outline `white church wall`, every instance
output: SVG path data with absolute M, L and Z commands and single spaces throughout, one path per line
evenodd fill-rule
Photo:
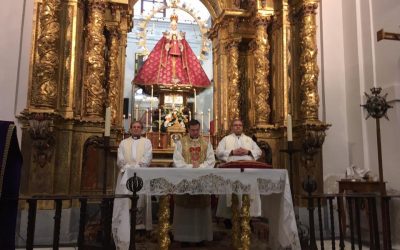
M 321 34 L 322 38 L 320 50 L 322 60 L 321 73 L 324 89 L 323 97 L 324 111 L 327 123 L 332 123 L 332 127 L 328 130 L 323 152 L 325 187 L 329 187 L 330 191 L 337 192 L 337 185 L 335 180 L 341 178 L 349 165 L 355 165 L 372 171 L 373 175 L 378 176 L 376 128 L 375 120 L 371 118 L 365 121 L 366 113 L 360 105 L 366 102 L 364 92 L 370 94 L 370 87 L 383 87 L 383 93 L 388 93 L 387 100 L 399 100 L 400 90 L 400 42 L 387 40 L 376 42 L 376 32 L 383 27 L 388 32 L 399 33 L 398 26 L 400 22 L 400 2 L 396 0 L 368 1 L 358 0 L 323 0 L 321 4 Z M 389 121 L 381 119 L 382 146 L 384 179 L 387 183 L 389 190 L 400 190 L 400 183 L 396 180 L 400 174 L 398 166 L 400 156 L 398 152 L 400 137 L 399 125 L 400 121 L 400 102 L 392 102 L 394 108 L 388 111 Z M 394 246 L 400 240 L 400 228 L 399 201 L 394 200 L 391 204 L 392 238 Z
M 321 54 L 322 65 L 320 65 L 321 72 L 320 77 L 323 84 L 325 93 L 321 96 L 325 98 L 320 101 L 324 104 L 325 123 L 326 122 L 332 125 L 327 132 L 327 136 L 323 148 L 323 159 L 324 173 L 325 177 L 332 175 L 339 175 L 344 174 L 345 169 L 349 164 L 349 156 L 348 133 L 346 123 L 346 116 L 347 102 L 345 92 L 345 79 L 344 56 L 343 34 L 342 32 L 343 20 L 339 18 L 342 14 L 342 1 L 331 0 L 333 1 L 323 1 L 319 10 L 322 17 L 320 30 L 322 39 L 319 50 Z
M 323 151 L 324 159 L 324 173 L 325 177 L 332 175 L 344 175 L 345 169 L 351 165 L 371 170 L 373 174 L 378 175 L 378 170 L 375 121 L 371 118 L 365 121 L 366 113 L 360 105 L 365 103 L 364 92 L 369 93 L 372 86 L 382 86 L 384 93 L 389 93 L 387 100 L 400 99 L 399 82 L 400 74 L 398 69 L 400 64 L 398 48 L 400 43 L 393 41 L 386 41 L 376 42 L 376 31 L 381 29 L 377 26 L 393 27 L 393 23 L 400 23 L 394 18 L 400 19 L 394 13 L 398 12 L 398 2 L 388 0 L 378 4 L 372 1 L 343 1 L 327 0 L 321 2 L 321 40 L 320 50 L 322 61 L 320 77 L 323 83 L 324 92 L 322 101 L 325 121 L 333 125 L 327 132 L 327 136 Z M 397 168 L 388 166 L 399 161 L 400 155 L 393 152 L 398 148 L 399 134 L 398 130 L 399 112 L 394 109 L 389 111 L 390 122 L 381 119 L 382 127 L 382 137 L 384 160 L 388 165 L 384 172 L 389 178 L 395 174 L 399 174 Z M 393 43 L 385 47 L 382 43 Z M 394 19 L 388 18 L 391 12 Z M 387 141 L 383 141 L 387 132 Z M 392 105 L 399 106 L 398 101 Z M 386 8 L 392 10 L 387 13 Z
M 384 180 L 386 181 L 389 192 L 394 190 L 400 192 L 400 182 L 397 180 L 400 175 L 400 170 L 399 166 L 400 158 L 399 150 L 400 146 L 400 69 L 400 41 L 384 40 L 377 42 L 376 33 L 378 30 L 383 29 L 388 32 L 400 33 L 399 27 L 400 23 L 400 2 L 396 0 L 385 0 L 383 1 L 371 1 L 371 29 L 374 33 L 373 41 L 374 60 L 374 64 L 376 76 L 375 81 L 376 86 L 382 87 L 382 92 L 388 94 L 387 100 L 399 100 L 390 104 L 394 107 L 388 111 L 388 116 L 390 120 L 381 119 L 381 129 L 383 165 Z M 393 249 L 400 249 L 400 199 L 392 199 L 390 208 L 391 214 L 391 224 Z M 370 122 L 375 128 L 375 122 L 371 120 Z M 376 145 L 371 145 L 375 151 L 376 151 Z M 369 136 L 376 136 L 375 131 Z
M 400 33 L 399 24 L 400 26 L 400 2 L 395 0 L 386 0 L 381 3 L 371 1 L 372 9 L 371 13 L 373 22 L 371 28 L 374 32 L 374 36 L 373 43 L 375 55 L 376 85 L 383 88 L 382 92 L 388 94 L 387 99 L 388 101 L 396 99 L 400 101 L 400 41 L 396 41 L 384 40 L 377 42 L 376 35 L 376 31 L 383 29 L 388 32 Z M 400 184 L 397 179 L 400 174 L 400 169 L 398 164 L 400 161 L 399 147 L 400 149 L 400 118 L 399 114 L 400 102 L 391 103 L 394 108 L 388 111 L 388 116 L 390 120 L 381 119 L 382 143 L 383 165 L 384 179 L 392 189 L 400 190 Z M 376 123 L 371 120 L 370 123 Z M 376 146 L 373 148 L 376 150 Z
M 0 98 L 2 105 L 0 105 L 0 120 L 6 120 L 13 121 L 18 125 L 16 117 L 26 106 L 28 87 L 29 59 L 30 55 L 33 8 L 33 1 L 25 1 L 3 0 L 0 12 L 0 26 L 2 37 L 0 40 L 0 52 L 1 56 L 0 65 L 0 82 L 2 90 L 0 93 Z M 17 136 L 21 139 L 21 132 L 18 126 Z

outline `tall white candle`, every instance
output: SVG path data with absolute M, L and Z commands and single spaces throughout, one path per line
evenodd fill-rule
M 123 115 L 123 125 L 124 131 L 125 133 L 126 123 L 126 117 L 127 116 Z
M 290 114 L 288 114 L 287 117 L 287 141 L 293 141 L 292 128 L 292 118 Z
M 107 107 L 106 109 L 105 118 L 105 127 L 104 136 L 110 136 L 111 119 L 111 107 Z
M 146 109 L 146 132 L 148 129 L 148 115 L 149 111 L 150 110 Z
M 150 132 L 153 132 L 152 128 L 153 130 L 152 122 L 153 124 L 153 110 L 151 107 L 150 112 Z
M 191 119 L 191 111 L 189 111 L 189 122 Z
M 197 98 L 196 89 L 194 89 L 194 113 L 196 117 L 197 109 Z
M 161 109 L 159 109 L 159 133 L 161 130 Z
M 216 116 L 214 123 L 214 134 L 216 135 L 218 132 L 218 116 Z
M 130 126 L 132 121 L 132 116 L 130 112 L 128 115 L 128 130 L 130 130 Z
M 138 121 L 139 119 L 139 114 L 138 116 L 139 112 L 138 113 L 139 110 L 138 105 L 136 105 L 135 112 L 135 120 Z
M 225 132 L 226 131 L 228 130 L 227 118 L 225 116 L 224 118 L 224 123 L 223 124 Z
M 210 127 L 211 117 L 211 113 L 209 108 L 208 110 L 208 123 L 209 130 L 210 132 Z
M 154 88 L 152 84 L 151 86 L 151 95 L 150 106 L 150 110 L 152 110 L 153 106 L 153 100 L 154 92 Z

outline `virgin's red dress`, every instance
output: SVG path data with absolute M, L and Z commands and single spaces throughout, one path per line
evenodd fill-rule
M 207 87 L 210 85 L 210 81 L 204 71 L 199 61 L 187 42 L 184 38 L 180 40 L 170 40 L 163 36 L 155 46 L 133 80 L 133 83 L 140 85 L 154 85 L 152 84 L 168 85 L 176 83 L 186 85 L 191 85 L 195 87 Z M 177 43 L 181 43 L 183 47 L 182 53 L 177 53 L 176 48 L 179 48 Z M 166 48 L 165 50 L 166 44 L 170 44 L 170 48 L 167 52 Z

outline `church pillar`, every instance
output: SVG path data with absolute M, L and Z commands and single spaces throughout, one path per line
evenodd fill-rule
M 240 118 L 239 99 L 240 101 L 239 77 L 239 69 L 238 65 L 239 53 L 238 46 L 240 42 L 241 38 L 233 38 L 227 42 L 226 47 L 228 51 L 229 55 L 228 76 L 228 94 L 227 104 L 228 108 L 228 119 L 230 124 L 233 119 Z
M 120 77 L 118 61 L 120 44 L 119 43 L 120 33 L 118 27 L 112 26 L 107 28 L 109 39 L 109 45 L 107 62 L 108 66 L 107 74 L 107 80 L 108 96 L 107 101 L 111 109 L 111 125 L 121 124 L 121 116 L 119 110 L 121 106 L 119 105 L 121 93 L 120 92 L 121 88 L 120 83 Z
M 316 41 L 316 10 L 318 7 L 318 0 L 309 0 L 303 2 L 300 11 L 301 21 L 299 46 L 300 44 L 300 64 L 299 62 L 301 76 L 300 83 L 300 88 L 301 108 L 300 106 L 302 120 L 307 121 L 314 121 L 318 120 L 318 116 L 319 98 L 317 85 L 319 74 L 319 69 L 317 63 L 317 50 L 318 52 Z
M 229 98 L 228 97 L 228 73 L 227 69 L 229 64 L 229 53 L 227 49 L 226 42 L 229 38 L 229 33 L 228 29 L 229 23 L 228 19 L 224 19 L 219 22 L 216 22 L 210 30 L 210 34 L 209 37 L 212 41 L 213 51 L 213 78 L 214 82 L 213 107 L 213 111 L 217 135 L 217 139 L 224 135 L 228 130 L 228 124 L 227 120 L 228 116 L 228 107 L 227 103 Z
M 118 42 L 119 46 L 118 62 L 119 70 L 119 81 L 116 86 L 121 90 L 118 97 L 118 106 L 119 108 L 117 112 L 117 116 L 113 124 L 115 126 L 121 128 L 121 134 L 123 130 L 123 106 L 124 94 L 122 90 L 124 89 L 125 69 L 124 65 L 125 65 L 126 56 L 127 38 L 127 33 L 131 31 L 133 24 L 133 16 L 132 12 L 125 7 L 121 6 L 115 12 L 115 16 L 121 18 L 115 18 L 119 23 L 119 38 Z
M 323 192 L 323 180 L 322 157 L 321 150 L 325 137 L 329 125 L 319 120 L 318 116 L 319 100 L 317 82 L 318 84 L 319 70 L 317 63 L 316 22 L 316 11 L 318 7 L 319 0 L 299 0 L 290 2 L 291 40 L 291 63 L 290 68 L 291 72 L 290 76 L 292 85 L 290 91 L 290 98 L 292 98 L 291 108 L 294 119 L 294 147 L 301 150 L 301 154 L 295 155 L 294 159 L 298 166 L 294 168 L 294 183 L 293 183 L 295 194 L 303 195 L 306 193 L 302 189 L 302 183 L 310 177 L 317 181 L 317 193 Z M 299 197 L 295 195 L 296 203 L 302 205 L 306 205 Z
M 83 110 L 83 116 L 102 120 L 104 111 L 105 91 L 103 87 L 105 74 L 105 65 L 104 54 L 106 42 L 103 32 L 105 24 L 105 0 L 91 0 L 89 3 L 89 21 L 86 27 L 87 33 L 87 43 L 85 57 L 86 69 L 84 73 L 83 99 L 84 103 Z
M 268 81 L 269 67 L 269 61 L 268 57 L 270 46 L 268 41 L 267 26 L 271 19 L 271 16 L 264 16 L 258 13 L 254 19 L 254 23 L 256 27 L 255 42 L 254 58 L 255 62 L 255 76 L 254 80 L 255 92 L 255 112 L 256 126 L 269 124 L 271 109 L 269 102 L 270 90 L 270 85 Z
M 61 116 L 65 118 L 70 119 L 74 117 L 74 106 L 76 106 L 75 97 L 75 92 L 79 91 L 78 84 L 81 71 L 80 64 L 82 33 L 82 23 L 84 10 L 82 2 L 77 0 L 69 0 L 64 2 L 63 3 L 63 15 L 64 19 L 62 23 L 62 31 L 63 36 L 62 41 L 62 50 L 60 53 L 62 60 L 60 64 L 60 70 L 62 71 L 60 81 L 60 87 L 58 101 L 58 110 Z
M 33 68 L 31 78 L 30 95 L 28 101 L 28 106 L 35 108 L 46 108 L 52 110 L 56 109 L 56 103 L 59 74 L 60 21 L 60 12 L 61 0 L 44 0 L 41 4 L 37 3 L 37 7 L 39 11 L 36 23 L 36 28 L 34 28 L 34 35 L 36 38 L 33 48 L 32 62 Z

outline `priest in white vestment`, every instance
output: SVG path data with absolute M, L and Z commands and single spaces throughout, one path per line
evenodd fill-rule
M 121 183 L 121 180 L 127 168 L 133 168 L 148 167 L 152 159 L 152 145 L 149 139 L 141 137 L 143 126 L 141 122 L 135 120 L 130 126 L 131 137 L 124 139 L 120 144 L 118 149 L 117 164 L 120 170 L 117 181 L 115 192 L 115 194 L 128 194 L 129 192 L 126 187 L 125 183 Z M 115 244 L 117 249 L 125 250 L 129 249 L 130 235 L 130 198 L 116 198 L 114 201 L 112 223 L 112 232 Z M 152 230 L 151 196 L 140 195 L 138 200 L 137 209 L 137 223 L 136 228 L 141 229 Z
M 222 161 L 226 162 L 237 161 L 247 161 L 258 160 L 262 153 L 261 149 L 259 147 L 253 139 L 243 133 L 243 123 L 240 119 L 236 119 L 232 121 L 231 130 L 232 133 L 226 136 L 220 141 L 216 150 L 216 154 L 218 158 Z M 231 219 L 232 215 L 231 206 L 231 197 L 220 196 L 218 202 L 216 216 L 218 217 L 222 217 L 226 219 Z M 250 215 L 254 217 L 261 216 L 261 203 L 259 195 L 251 194 Z
M 177 241 L 187 243 L 201 243 L 205 241 L 212 241 L 213 238 L 212 223 L 211 204 L 209 195 L 176 195 L 174 198 L 175 205 L 174 210 L 173 224 L 174 240 Z M 212 146 L 208 140 L 204 140 L 200 135 L 200 123 L 196 120 L 190 120 L 188 126 L 189 135 L 185 136 L 179 141 L 176 142 L 176 144 L 173 156 L 174 166 L 178 168 L 213 168 L 215 163 L 215 158 Z

